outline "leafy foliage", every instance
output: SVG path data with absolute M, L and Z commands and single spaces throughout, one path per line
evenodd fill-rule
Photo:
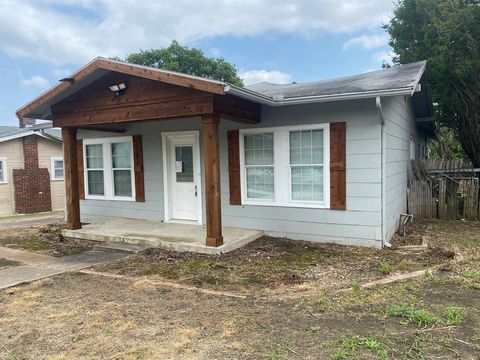
M 443 126 L 437 127 L 437 136 L 438 140 L 433 141 L 429 142 L 430 156 L 433 159 L 462 159 L 467 160 L 468 158 L 459 141 L 456 132 L 450 128 Z
M 455 130 L 458 134 L 458 138 L 465 152 L 476 167 L 480 166 L 480 96 L 480 25 L 480 2 L 476 0 L 400 0 L 395 9 L 393 19 L 384 27 L 391 37 L 390 44 L 397 55 L 394 59 L 394 63 L 402 64 L 427 59 L 429 63 L 428 73 L 432 90 L 433 101 L 438 104 L 436 108 L 436 119 L 443 125 Z
M 238 76 L 236 67 L 222 58 L 207 57 L 200 49 L 184 47 L 174 40 L 171 45 L 165 48 L 146 50 L 141 50 L 137 53 L 133 53 L 129 55 L 124 59 L 116 59 L 136 64 L 198 76 L 227 82 L 234 85 L 243 86 L 243 80 Z

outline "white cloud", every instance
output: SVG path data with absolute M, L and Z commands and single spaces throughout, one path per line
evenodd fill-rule
M 239 75 L 243 80 L 246 86 L 247 85 L 253 84 L 264 81 L 273 83 L 282 84 L 291 83 L 291 76 L 290 74 L 274 70 L 273 71 L 259 70 L 251 70 L 249 71 L 244 71 L 239 73 Z
M 160 1 L 112 0 L 0 0 L 0 50 L 12 57 L 31 57 L 53 63 L 83 63 L 97 56 L 123 56 L 134 51 L 168 45 L 173 38 L 182 43 L 193 43 L 197 40 L 219 36 L 256 36 L 272 32 L 301 34 L 308 36 L 319 32 L 348 33 L 362 29 L 375 27 L 389 19 L 393 6 L 393 1 L 377 0 L 259 0 L 255 1 L 235 0 L 224 1 L 212 0 L 164 0 Z M 70 6 L 73 11 L 65 12 Z
M 387 34 L 383 34 L 379 35 L 364 35 L 352 38 L 343 44 L 342 48 L 344 51 L 353 47 L 357 47 L 358 46 L 362 47 L 366 49 L 372 49 L 384 46 L 388 44 L 389 38 Z
M 221 54 L 221 50 L 215 47 L 213 47 L 210 49 L 210 53 L 215 57 L 219 57 Z
M 46 88 L 50 85 L 49 81 L 45 78 L 39 75 L 33 75 L 33 76 L 27 79 L 23 78 L 21 78 L 21 85 L 27 88 Z
M 396 55 L 392 52 L 384 51 L 383 51 L 373 54 L 373 58 L 374 60 L 379 62 L 382 63 L 384 62 L 391 63 L 393 58 Z

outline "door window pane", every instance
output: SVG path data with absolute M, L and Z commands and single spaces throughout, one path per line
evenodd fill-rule
M 176 165 L 175 163 L 176 179 L 177 182 L 194 182 L 193 165 L 193 148 L 190 146 L 176 146 L 175 149 L 175 157 Z
M 246 178 L 247 198 L 252 199 L 274 200 L 275 196 L 274 189 L 274 160 L 273 137 L 273 133 L 266 133 L 262 134 L 244 134 L 244 150 L 246 173 Z

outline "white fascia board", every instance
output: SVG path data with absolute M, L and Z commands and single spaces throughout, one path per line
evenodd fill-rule
M 385 97 L 403 95 L 412 95 L 416 87 L 416 83 L 414 87 L 411 86 L 403 88 L 384 90 L 337 94 L 302 97 L 290 98 L 279 100 L 275 100 L 272 98 L 247 89 L 240 88 L 229 85 L 225 87 L 225 93 L 227 93 L 243 98 L 259 103 L 271 106 L 278 106 L 302 104 L 313 103 L 338 101 L 359 99 L 381 97 Z
M 3 137 L 0 138 L 0 142 L 4 142 L 20 138 L 31 135 L 35 134 L 36 133 L 32 130 L 27 131 L 18 133 L 17 133 Z
M 16 139 L 21 138 L 32 135 L 36 135 L 49 140 L 52 141 L 58 142 L 62 143 L 62 140 L 56 137 L 47 134 L 32 130 L 22 132 L 13 134 L 8 136 L 2 137 L 0 139 L 0 143 Z
M 426 69 L 427 62 L 425 60 L 422 67 L 420 70 L 417 75 L 413 84 L 411 94 L 409 95 L 413 96 L 416 91 L 417 91 L 419 83 Z

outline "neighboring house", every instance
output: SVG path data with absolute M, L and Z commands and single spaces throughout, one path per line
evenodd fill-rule
M 65 202 L 63 167 L 63 152 L 60 131 L 55 129 L 35 130 L 31 128 L 20 128 L 9 126 L 0 126 L 0 216 L 11 215 L 17 213 L 27 213 L 63 210 Z
M 264 230 L 267 234 L 305 240 L 380 247 L 388 243 L 398 226 L 400 214 L 405 211 L 409 159 L 426 155 L 426 139 L 433 134 L 432 105 L 426 86 L 425 61 L 343 78 L 300 84 L 281 85 L 262 83 L 243 88 L 212 80 L 120 62 L 97 58 L 53 88 L 17 111 L 21 123 L 24 118 L 52 119 L 54 127 L 62 127 L 65 153 L 68 225 L 72 229 L 81 228 L 81 220 L 91 222 L 112 218 L 129 218 L 173 222 L 192 222 L 206 225 L 208 246 L 222 245 L 222 225 Z

